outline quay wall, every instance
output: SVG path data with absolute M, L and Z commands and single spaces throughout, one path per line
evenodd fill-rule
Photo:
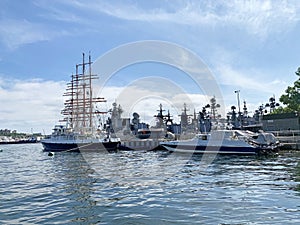
M 272 133 L 273 133 L 280 142 L 282 145 L 282 149 L 300 150 L 300 130 L 281 130 L 279 131 L 268 131 Z

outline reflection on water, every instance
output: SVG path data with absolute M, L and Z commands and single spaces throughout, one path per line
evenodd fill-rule
M 295 188 L 295 191 L 298 191 L 300 196 L 300 162 L 298 161 L 296 166 L 294 170 L 294 181 L 298 183 Z M 298 155 L 298 159 L 300 159 L 300 153 L 296 154 Z
M 92 153 L 82 155 L 78 153 L 56 153 L 52 158 L 43 152 L 39 143 L 30 145 L 3 146 L 0 155 L 0 223 L 9 224 L 20 224 L 24 223 L 37 224 L 164 224 L 295 224 L 300 223 L 300 177 L 299 154 L 295 153 L 284 153 L 275 158 L 265 158 L 225 156 L 218 156 L 210 165 L 204 166 L 202 156 L 198 155 L 188 158 L 183 155 L 168 154 L 160 152 L 148 152 Z

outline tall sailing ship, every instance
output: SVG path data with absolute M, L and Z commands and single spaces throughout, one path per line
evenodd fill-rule
M 100 78 L 96 75 L 92 74 L 92 67 L 91 56 L 88 57 L 88 62 L 85 62 L 85 56 L 83 52 L 83 58 L 82 63 L 76 65 L 76 74 L 71 76 L 71 82 L 67 84 L 67 88 L 64 96 L 69 97 L 65 102 L 65 106 L 61 113 L 64 117 L 60 122 L 62 122 L 66 125 L 56 125 L 53 130 L 52 134 L 41 141 L 45 151 L 78 151 L 93 150 L 91 151 L 104 150 L 111 151 L 116 150 L 120 141 L 118 138 L 112 138 L 110 132 L 111 128 L 109 123 L 105 124 L 103 128 L 98 125 L 99 121 L 97 118 L 102 114 L 108 114 L 106 112 L 95 110 L 95 104 L 106 102 L 106 100 L 102 97 L 93 97 L 92 80 Z

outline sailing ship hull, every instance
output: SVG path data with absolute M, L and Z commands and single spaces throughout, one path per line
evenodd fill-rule
M 92 151 L 107 151 L 109 152 L 116 151 L 118 147 L 119 143 L 118 141 L 108 142 L 88 142 L 84 143 L 68 142 L 52 142 L 42 141 L 42 144 L 45 152 L 73 152 Z

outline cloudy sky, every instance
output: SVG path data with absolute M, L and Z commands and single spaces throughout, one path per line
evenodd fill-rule
M 234 91 L 240 90 L 241 101 L 247 100 L 249 111 L 254 111 L 260 104 L 266 103 L 273 94 L 278 99 L 288 85 L 292 84 L 297 79 L 295 72 L 300 65 L 300 22 L 300 1 L 213 1 L 186 1 L 174 0 L 132 1 L 38 0 L 1 0 L 0 5 L 0 129 L 6 128 L 26 132 L 44 132 L 49 133 L 60 118 L 60 111 L 63 105 L 62 95 L 66 84 L 74 70 L 74 65 L 81 62 L 81 52 L 91 53 L 94 60 L 121 46 L 131 43 L 152 40 L 174 44 L 190 51 L 199 57 L 213 75 L 222 95 L 222 101 L 226 110 L 237 103 L 237 97 Z M 183 93 L 195 102 L 191 108 L 198 111 L 206 104 L 203 90 L 198 92 L 190 82 L 181 77 L 185 71 L 170 66 L 148 63 L 133 65 L 117 71 L 101 93 L 108 101 L 105 107 L 109 109 L 112 101 L 116 100 L 120 94 L 129 93 L 135 88 L 135 93 L 142 93 L 143 97 L 130 106 L 131 110 L 144 109 L 140 114 L 144 119 L 152 117 L 160 101 L 171 108 L 174 103 L 179 104 L 178 100 Z M 150 76 L 159 82 L 163 79 L 167 87 L 170 82 L 176 83 L 176 90 L 182 89 L 182 93 L 176 92 L 176 100 L 163 95 L 159 90 L 137 90 L 149 81 Z M 172 113 L 179 114 L 180 109 Z

